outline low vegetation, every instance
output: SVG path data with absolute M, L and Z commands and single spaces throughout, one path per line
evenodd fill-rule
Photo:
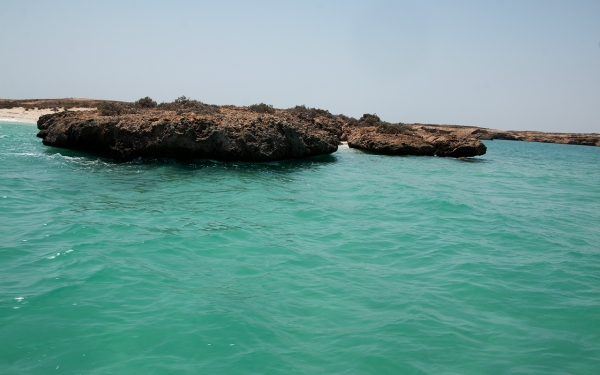
M 375 114 L 365 114 L 357 121 L 356 126 L 360 126 L 364 127 L 369 126 L 377 126 L 382 123 L 381 122 L 380 117 Z
M 272 105 L 270 105 L 263 103 L 259 103 L 261 104 L 254 104 L 249 106 L 248 108 L 252 111 L 258 113 L 267 113 L 271 114 L 275 113 L 275 110 Z
M 353 119 L 349 119 L 347 123 L 352 126 L 365 127 L 377 127 L 376 132 L 382 134 L 397 134 L 414 135 L 414 132 L 411 126 L 403 123 L 391 123 L 383 121 L 375 114 L 364 114 L 361 118 L 357 120 Z
M 395 134 L 414 135 L 414 132 L 411 126 L 406 124 L 401 123 L 391 124 L 393 123 L 382 122 L 377 128 L 377 133 L 384 134 Z
M 182 95 L 171 102 L 164 102 L 158 103 L 149 96 L 145 96 L 134 102 L 128 102 L 72 98 L 58 99 L 32 99 L 20 100 L 0 99 L 0 108 L 10 109 L 15 108 L 25 108 L 25 110 L 46 109 L 55 112 L 72 108 L 97 108 L 101 116 L 115 116 L 129 114 L 137 114 L 147 111 L 173 111 L 179 114 L 190 113 L 205 115 L 220 113 L 222 108 L 237 108 L 229 105 L 220 106 L 207 104 Z M 402 123 L 392 124 L 382 121 L 377 114 L 365 114 L 359 119 L 340 114 L 334 115 L 327 110 L 308 107 L 304 105 L 298 105 L 291 108 L 278 110 L 288 112 L 303 119 L 313 120 L 319 117 L 323 117 L 331 119 L 338 118 L 348 125 L 361 127 L 374 126 L 378 127 L 378 132 L 392 134 L 411 134 L 411 127 Z M 263 114 L 274 114 L 279 111 L 271 105 L 260 102 L 246 107 L 253 112 Z
M 208 114 L 212 114 L 220 112 L 219 106 L 206 104 L 196 100 L 191 99 L 185 96 L 181 96 L 172 102 L 163 102 L 157 105 L 158 109 L 175 111 L 179 114 L 186 113 Z
M 102 105 L 98 106 L 99 111 L 102 116 L 111 116 L 120 115 L 124 113 L 125 111 L 125 106 L 122 105 L 117 103 L 107 103 Z
M 147 96 L 133 103 L 121 102 L 112 102 L 103 104 L 97 107 L 102 116 L 110 116 L 126 114 L 135 114 L 150 110 L 159 110 L 174 111 L 180 114 L 185 113 L 210 114 L 217 113 L 221 110 L 215 105 L 209 105 L 196 100 L 191 99 L 185 96 L 180 97 L 171 102 L 163 102 L 159 104 Z
M 301 117 L 313 119 L 320 116 L 330 118 L 336 117 L 332 114 L 326 110 L 315 108 L 309 108 L 304 105 L 300 105 L 288 110 L 292 112 Z
M 142 98 L 135 102 L 135 105 L 140 108 L 156 108 L 158 104 L 157 103 L 157 102 L 151 99 L 151 98 L 147 96 L 143 98 Z

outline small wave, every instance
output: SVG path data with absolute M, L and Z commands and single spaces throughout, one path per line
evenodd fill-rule
M 45 155 L 51 159 L 73 163 L 78 164 L 84 166 L 111 166 L 112 164 L 101 159 L 96 157 L 84 156 L 66 155 L 57 151 L 56 153 L 45 153 Z
M 35 125 L 36 123 L 36 121 L 30 120 L 23 120 L 11 118 L 0 118 L 0 122 L 20 123 Z
M 39 153 L 27 152 L 15 152 L 17 153 L 12 153 L 8 155 L 21 156 L 35 156 L 37 157 L 44 156 Z

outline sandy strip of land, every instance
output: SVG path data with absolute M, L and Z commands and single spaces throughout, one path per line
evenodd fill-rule
M 15 108 L 8 109 L 4 108 L 0 110 L 0 121 L 4 122 L 8 122 L 32 124 L 36 124 L 40 116 L 48 114 L 55 113 L 52 109 L 32 109 L 26 110 L 22 107 L 13 107 Z M 70 108 L 69 111 L 80 111 L 95 110 L 94 108 Z M 65 109 L 59 108 L 58 111 L 61 111 Z

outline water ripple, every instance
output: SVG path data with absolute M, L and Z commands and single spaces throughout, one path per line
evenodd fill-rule
M 600 366 L 600 231 L 600 148 L 498 141 L 488 142 L 488 155 L 471 161 L 423 157 L 385 157 L 342 148 L 334 155 L 300 161 L 268 163 L 225 163 L 207 160 L 180 162 L 158 159 L 118 163 L 80 153 L 44 147 L 35 136 L 34 126 L 0 125 L 0 258 L 4 271 L 0 275 L 0 366 L 6 373 L 196 373 L 264 373 L 301 374 L 446 373 L 593 374 Z

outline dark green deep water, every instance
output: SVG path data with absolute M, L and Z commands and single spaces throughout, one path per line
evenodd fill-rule
M 600 148 L 501 141 L 487 142 L 488 154 L 468 161 L 430 157 L 388 157 L 343 148 L 333 155 L 304 160 L 261 164 L 149 160 L 118 164 L 93 156 L 42 146 L 34 126 L 0 124 L 0 374 L 596 374 L 600 373 Z

